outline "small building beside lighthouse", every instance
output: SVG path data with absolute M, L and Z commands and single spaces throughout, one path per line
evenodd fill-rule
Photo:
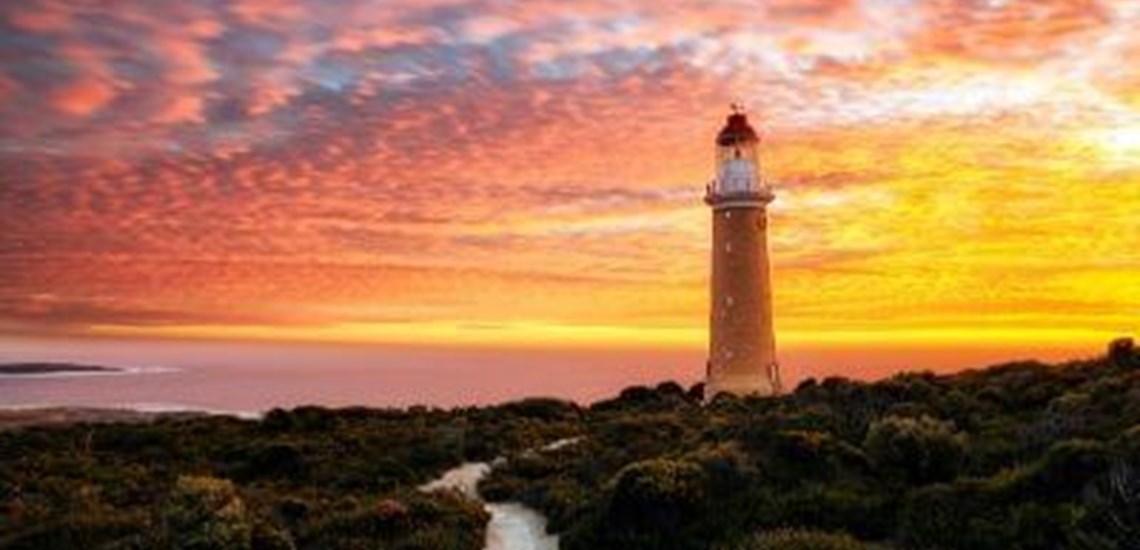
M 716 177 L 707 187 L 704 200 L 712 209 L 712 244 L 711 255 L 709 349 L 705 390 L 706 399 L 710 400 L 720 393 L 739 395 L 773 395 L 781 390 L 774 335 L 770 268 L 767 241 L 767 205 L 774 200 L 774 194 L 763 178 L 758 152 L 759 137 L 740 108 L 735 106 L 716 139 Z

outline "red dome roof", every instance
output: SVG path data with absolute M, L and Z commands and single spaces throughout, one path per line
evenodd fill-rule
M 758 135 L 748 122 L 747 118 L 743 113 L 735 112 L 728 116 L 725 127 L 721 130 L 717 137 L 717 146 L 729 146 L 746 143 L 755 143 L 759 141 Z

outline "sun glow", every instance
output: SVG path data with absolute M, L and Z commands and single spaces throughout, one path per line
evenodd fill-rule
M 1122 161 L 1126 160 L 1131 161 L 1140 165 L 1140 121 L 1136 125 L 1111 129 L 1100 132 L 1096 139 L 1099 146 L 1111 159 Z

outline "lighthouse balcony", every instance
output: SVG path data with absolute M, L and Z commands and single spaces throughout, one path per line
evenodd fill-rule
M 744 206 L 761 206 L 773 201 L 775 197 L 772 191 L 765 186 L 758 189 L 719 189 L 713 184 L 708 184 L 705 191 L 704 200 L 708 205 L 715 207 Z

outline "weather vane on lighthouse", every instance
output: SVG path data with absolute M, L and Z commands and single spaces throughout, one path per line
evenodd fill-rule
M 771 294 L 771 282 L 767 240 L 767 205 L 775 198 L 772 190 L 762 177 L 758 153 L 759 136 L 749 123 L 742 104 L 734 102 L 725 125 L 716 137 L 716 178 L 707 186 L 704 200 L 712 209 L 712 228 L 710 328 L 705 394 L 710 400 L 720 393 L 743 395 L 770 395 L 780 392 L 780 375 L 776 356 Z

